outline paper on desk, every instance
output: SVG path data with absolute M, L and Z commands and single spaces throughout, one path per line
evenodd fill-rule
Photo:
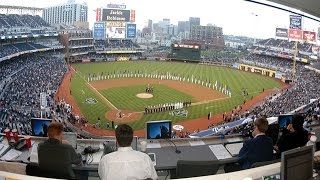
M 218 144 L 216 145 L 209 145 L 209 147 L 213 153 L 217 158 L 219 160 L 223 159 L 232 158 L 232 156 L 230 154 L 222 144 Z
M 190 145 L 193 146 L 205 145 L 205 144 L 202 140 L 198 140 L 194 141 L 190 140 L 192 141 L 189 141 Z
M 30 162 L 38 163 L 38 144 L 34 144 L 33 143 L 31 152 L 30 157 Z
M 161 148 L 161 147 L 160 143 L 148 143 L 147 146 L 147 148 Z
M 10 149 L 5 155 L 1 157 L 1 160 L 7 161 L 8 160 L 13 160 L 20 156 L 22 153 L 21 151 L 18 151 L 14 149 Z
M 244 141 L 240 138 L 238 137 L 234 137 L 232 138 L 227 138 L 227 140 L 226 138 L 227 142 L 233 142 Z
M 103 151 L 99 151 L 97 152 L 92 154 L 92 162 L 89 164 L 99 164 L 100 161 L 102 157 L 104 152 Z

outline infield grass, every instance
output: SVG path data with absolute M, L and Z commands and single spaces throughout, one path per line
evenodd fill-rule
M 242 89 L 246 88 L 249 93 L 248 99 L 261 93 L 263 88 L 266 90 L 277 88 L 281 86 L 279 82 L 272 78 L 242 71 L 229 68 L 185 63 L 144 61 L 131 61 L 127 62 L 112 62 L 100 63 L 78 64 L 73 65 L 79 73 L 73 77 L 71 83 L 72 96 L 76 99 L 77 104 L 90 123 L 94 124 L 99 116 L 103 123 L 103 128 L 107 120 L 104 115 L 110 109 L 103 101 L 86 83 L 89 74 L 108 74 L 117 73 L 121 71 L 125 71 L 149 73 L 164 73 L 168 72 L 176 74 L 183 77 L 189 77 L 193 76 L 201 80 L 213 82 L 217 81 L 229 86 L 232 92 L 232 97 L 218 100 L 204 104 L 188 107 L 188 117 L 174 117 L 169 115 L 169 111 L 147 115 L 145 115 L 138 121 L 132 122 L 130 125 L 136 130 L 144 128 L 145 122 L 151 120 L 161 120 L 168 119 L 177 122 L 206 116 L 210 111 L 214 114 L 230 111 L 234 107 L 243 103 Z M 145 101 L 139 98 L 133 97 L 136 94 L 144 91 L 145 86 L 132 85 L 134 86 L 112 88 L 105 90 L 100 90 L 100 93 L 110 101 L 118 108 L 139 111 L 143 111 L 144 107 L 149 104 L 148 100 Z M 164 88 L 161 92 L 170 96 L 163 101 L 152 98 L 151 103 L 169 103 L 182 98 L 181 101 L 191 97 L 185 94 L 170 88 L 159 86 L 154 90 Z M 90 105 L 83 103 L 86 98 L 94 98 L 99 102 L 94 105 Z

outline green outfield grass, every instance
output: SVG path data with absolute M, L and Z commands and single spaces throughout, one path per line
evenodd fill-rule
M 144 128 L 145 122 L 151 120 L 159 120 L 168 119 L 177 122 L 206 116 L 210 111 L 214 114 L 229 111 L 236 106 L 242 104 L 243 100 L 241 93 L 241 88 L 247 88 L 249 92 L 248 98 L 255 96 L 262 92 L 262 89 L 272 89 L 282 86 L 279 82 L 271 78 L 255 74 L 241 71 L 229 68 L 185 63 L 163 62 L 133 61 L 127 62 L 112 62 L 102 63 L 76 64 L 72 65 L 77 69 L 78 74 L 74 76 L 71 82 L 71 86 L 72 94 L 83 113 L 90 123 L 95 123 L 99 116 L 103 121 L 103 127 L 108 120 L 103 116 L 109 109 L 97 94 L 91 90 L 86 83 L 89 74 L 109 74 L 116 73 L 124 70 L 134 72 L 138 71 L 146 73 L 165 72 L 175 73 L 180 76 L 189 77 L 193 76 L 204 80 L 208 80 L 212 82 L 218 81 L 229 86 L 232 92 L 232 97 L 216 101 L 187 108 L 188 112 L 188 117 L 174 117 L 169 115 L 169 112 L 165 112 L 148 115 L 143 116 L 141 119 L 130 124 L 135 130 Z M 190 97 L 169 87 L 163 86 L 156 87 L 155 89 L 165 88 L 160 92 L 171 96 L 162 101 L 162 97 L 157 101 L 154 97 L 149 103 L 149 99 L 145 101 L 141 99 L 132 97 L 138 92 L 143 92 L 145 86 L 136 86 L 112 88 L 105 90 L 100 90 L 101 93 L 118 108 L 128 109 L 140 111 L 147 105 L 164 103 L 164 101 L 173 102 L 179 99 L 183 100 Z M 96 99 L 99 103 L 92 105 L 84 104 L 85 99 L 90 97 Z
M 119 109 L 133 110 L 136 111 L 144 111 L 145 107 L 148 106 L 162 104 L 172 102 L 179 102 L 183 101 L 192 100 L 193 97 L 185 94 L 163 85 L 154 85 L 153 83 L 152 87 L 154 88 L 153 97 L 154 98 L 146 99 L 137 98 L 135 94 L 144 93 L 146 86 L 142 85 L 133 86 L 127 87 L 116 87 L 105 90 L 100 91 L 100 93 Z

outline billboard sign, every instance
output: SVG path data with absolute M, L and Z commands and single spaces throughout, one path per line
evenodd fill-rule
M 294 15 L 290 15 L 290 29 L 297 29 L 301 30 L 302 28 L 302 17 L 300 16 Z
M 302 30 L 296 29 L 289 29 L 289 38 L 292 39 L 298 40 L 302 40 L 302 36 L 303 36 Z
M 107 27 L 106 32 L 107 38 L 114 39 L 125 39 L 126 34 L 125 31 L 125 27 Z
M 94 39 L 104 39 L 105 37 L 105 23 L 103 22 L 98 22 L 94 23 L 94 29 L 93 27 L 94 35 Z
M 107 22 L 106 25 L 108 27 L 125 27 L 126 26 L 126 22 L 119 22 L 114 21 L 110 22 Z
M 284 28 L 276 28 L 276 37 L 288 38 L 288 29 Z
M 127 24 L 127 38 L 136 38 L 136 24 Z
M 107 5 L 107 8 L 114 9 L 126 9 L 126 5 L 124 4 L 113 4 L 111 3 Z
M 130 20 L 130 10 L 125 10 L 109 9 L 103 9 L 102 16 L 102 21 L 108 21 L 108 22 L 112 21 L 125 22 L 129 22 Z
M 135 10 L 131 10 L 130 17 L 130 22 L 135 22 L 135 18 L 136 14 L 135 15 Z
M 97 8 L 96 11 L 96 22 L 102 21 L 101 20 L 101 8 Z
M 40 105 L 41 109 L 45 109 L 47 106 L 47 96 L 46 98 L 47 94 L 43 92 L 44 93 L 40 93 Z
M 316 32 L 308 31 L 303 31 L 303 40 L 310 42 L 316 42 Z

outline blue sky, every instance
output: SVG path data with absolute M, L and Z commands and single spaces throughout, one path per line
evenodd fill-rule
M 108 1 L 102 0 L 75 0 L 78 2 L 86 2 L 89 7 L 89 21 L 92 26 L 95 19 L 95 14 L 94 9 L 101 7 L 105 7 L 109 3 L 125 3 L 129 9 L 136 9 L 136 21 L 138 29 L 144 28 L 149 18 L 156 22 L 165 18 L 171 19 L 171 24 L 176 24 L 180 19 L 185 21 L 192 16 L 201 18 L 201 25 L 205 25 L 209 23 L 214 24 L 223 28 L 224 34 L 243 35 L 258 38 L 267 38 L 274 37 L 276 27 L 288 28 L 289 24 L 289 17 L 290 13 L 276 9 L 240 0 L 199 0 L 197 1 L 185 0 L 124 0 L 120 1 L 112 0 Z M 0 5 L 17 5 L 39 7 L 45 7 L 68 2 L 66 0 L 1 0 Z M 306 18 L 304 18 L 303 25 L 303 29 L 313 31 L 318 31 L 318 27 L 320 27 L 320 23 Z M 262 2 L 267 2 L 264 0 L 259 0 Z

